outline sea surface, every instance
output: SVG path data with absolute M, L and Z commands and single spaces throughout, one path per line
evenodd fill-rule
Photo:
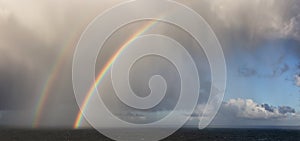
M 187 129 L 179 129 L 176 133 L 163 140 L 166 141 L 300 141 L 300 130 L 286 129 L 239 129 L 217 128 L 211 128 L 202 130 L 186 128 Z M 39 130 L 17 129 L 0 129 L 0 141 L 109 141 L 111 140 L 101 134 L 95 130 L 91 129 L 73 130 L 62 130 L 64 129 L 56 130 L 52 129 L 46 130 Z

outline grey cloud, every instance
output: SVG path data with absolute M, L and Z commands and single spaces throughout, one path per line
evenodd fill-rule
M 296 75 L 295 78 L 295 82 L 296 86 L 300 87 L 300 75 Z
M 33 98 L 29 99 L 25 97 L 35 97 L 36 92 L 38 91 L 38 87 L 41 82 L 40 77 L 42 71 L 45 71 L 44 65 L 48 63 L 45 58 L 47 56 L 52 56 L 51 52 L 46 51 L 40 47 L 47 46 L 49 44 L 45 44 L 35 33 L 35 32 L 28 29 L 18 22 L 14 15 L 9 15 L 6 19 L 0 18 L 0 26 L 1 30 L 0 35 L 0 87 L 0 95 L 1 99 L 0 108 L 3 108 L 7 110 L 13 108 L 13 109 L 20 108 L 25 109 L 30 108 Z
M 277 63 L 267 68 L 271 68 L 271 70 L 268 74 L 264 74 L 260 72 L 259 72 L 258 68 L 244 67 L 239 67 L 238 72 L 239 76 L 246 77 L 250 77 L 254 76 L 262 78 L 272 78 L 281 76 L 281 75 L 290 70 L 290 69 L 289 65 L 288 65 L 284 63 Z
M 266 104 L 262 104 L 261 107 L 266 108 L 264 109 L 270 112 L 276 112 L 278 110 L 279 113 L 282 114 L 292 113 L 296 113 L 295 109 L 288 106 L 278 106 L 278 108 L 274 106 Z
M 276 71 L 274 73 L 275 76 L 279 76 L 284 73 L 288 71 L 289 70 L 289 66 L 286 64 L 284 64 L 283 67 L 280 68 Z
M 284 2 L 280 1 L 268 0 L 246 1 L 232 0 L 213 0 L 209 2 L 211 5 L 210 10 L 215 13 L 217 18 L 221 20 L 224 25 L 231 28 L 239 28 L 239 30 L 245 30 L 249 35 L 249 39 L 270 38 L 279 38 L 283 37 L 284 38 L 288 36 L 293 38 L 299 39 L 299 37 L 293 35 L 299 35 L 299 30 L 297 26 L 299 23 L 299 18 L 298 14 L 299 8 L 300 3 L 295 0 L 289 0 Z
M 154 115 L 156 113 L 154 112 L 143 112 L 145 113 L 138 112 L 128 111 L 124 111 L 122 112 L 116 115 L 123 120 L 128 121 L 132 123 L 146 123 L 150 121 L 150 122 L 154 119 L 152 119 L 151 121 L 151 116 L 148 115 Z M 153 116 L 152 117 L 153 118 Z
M 296 113 L 295 109 L 288 106 L 279 106 L 278 109 L 279 113 L 283 114 L 292 113 Z
M 282 33 L 287 36 L 290 36 L 292 38 L 298 39 L 299 41 L 300 37 L 300 14 L 296 16 L 291 18 L 289 21 L 290 22 L 287 22 L 285 26 L 282 30 Z
M 261 107 L 266 108 L 264 109 L 270 112 L 275 112 L 273 111 L 277 108 L 276 107 L 266 104 L 262 104 Z
M 239 67 L 238 74 L 239 72 L 240 76 L 243 76 L 248 77 L 257 75 L 257 71 L 254 69 L 245 67 L 241 67 L 240 69 Z

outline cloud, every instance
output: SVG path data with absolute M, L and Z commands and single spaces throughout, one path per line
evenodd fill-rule
M 208 4 L 211 12 L 212 12 L 216 15 L 215 17 L 221 21 L 225 27 L 233 29 L 237 29 L 243 31 L 248 34 L 249 39 L 270 38 L 284 38 L 288 37 L 291 38 L 300 39 L 299 21 L 299 15 L 297 14 L 299 10 L 299 5 L 300 3 L 295 0 L 291 0 L 287 2 L 283 2 L 278 0 L 259 0 L 251 1 L 229 0 L 210 0 L 205 2 L 209 3 Z
M 279 106 L 278 109 L 279 113 L 283 114 L 292 113 L 296 113 L 295 109 L 292 108 L 288 106 Z
M 300 13 L 300 2 L 297 0 L 289 0 L 284 2 L 279 0 L 257 0 L 251 1 L 229 0 L 206 0 L 202 1 L 194 1 L 190 6 L 199 11 L 199 14 L 205 18 L 212 27 L 220 41 L 225 53 L 226 60 L 231 66 L 227 68 L 235 68 L 239 74 L 238 75 L 245 77 L 252 77 L 252 76 L 268 78 L 278 77 L 295 67 L 291 64 L 287 63 L 289 57 L 293 56 L 300 58 L 299 54 L 299 49 L 291 49 L 294 48 L 298 48 L 300 39 Z M 295 46 L 287 43 L 291 41 L 299 43 Z
M 272 63 L 274 64 L 270 63 L 272 65 L 270 65 L 263 67 L 258 67 L 254 68 L 250 67 L 239 67 L 238 72 L 239 76 L 246 77 L 250 77 L 254 76 L 262 78 L 270 78 L 279 77 L 285 73 L 290 70 L 290 66 L 285 63 L 279 62 L 281 63 L 276 62 Z M 268 70 L 268 72 L 266 73 L 262 73 L 261 70 Z
M 293 116 L 295 116 L 295 109 L 292 108 L 288 106 L 280 106 L 276 107 L 268 104 L 259 104 L 255 102 L 251 99 L 243 99 L 237 98 L 239 99 L 230 99 L 227 103 L 226 101 L 223 105 L 224 110 L 233 114 L 236 118 L 255 119 L 281 119 Z
M 251 99 L 244 99 L 238 98 L 236 99 L 231 99 L 226 102 L 223 102 L 217 114 L 209 125 L 211 127 L 245 127 L 252 126 L 250 127 L 257 126 L 282 126 L 293 125 L 300 120 L 300 114 L 294 108 L 287 106 L 273 106 L 269 104 L 260 104 L 255 102 Z M 206 119 L 210 116 L 209 112 L 215 111 L 214 107 L 207 107 L 208 115 L 203 115 L 204 107 L 205 109 L 205 104 L 199 104 L 195 109 L 194 113 L 191 116 L 189 121 L 186 125 L 198 127 L 199 121 L 202 124 L 207 121 Z M 204 120 L 200 121 L 202 115 Z
M 282 33 L 287 36 L 289 36 L 293 38 L 300 39 L 300 14 L 299 14 L 296 16 L 291 18 L 287 24 L 286 22 L 286 24 L 282 30 Z
M 300 75 L 296 75 L 295 78 L 295 82 L 296 86 L 300 87 Z
M 41 96 L 42 92 L 49 77 L 53 75 L 54 80 L 54 84 L 49 84 L 48 97 L 45 102 L 45 106 L 41 108 L 43 111 L 41 117 L 41 125 L 48 126 L 62 126 L 71 127 L 78 111 L 78 107 L 73 94 L 71 74 L 72 64 L 72 55 L 79 37 L 87 24 L 97 15 L 107 8 L 108 8 L 115 2 L 101 1 L 90 1 L 88 2 L 64 0 L 66 1 L 51 1 L 47 0 L 43 1 L 36 0 L 20 1 L 14 1 L 0 0 L 0 97 L 0 110 L 16 110 L 7 114 L 11 117 L 0 121 L 2 123 L 15 126 L 21 124 L 30 127 L 34 117 L 34 112 Z M 82 8 L 81 12 L 74 10 L 79 8 Z M 53 66 L 57 68 L 56 72 L 53 72 Z M 68 117 L 61 113 L 68 113 Z M 63 57 L 58 58 L 62 53 Z M 59 63 L 61 66 L 54 66 Z
M 141 122 L 141 123 L 145 121 L 147 121 L 147 113 L 141 113 L 128 111 L 124 111 L 119 114 L 117 116 L 128 121 L 135 122 Z
M 248 77 L 257 75 L 257 71 L 255 69 L 244 67 L 240 67 L 242 68 L 239 68 L 238 72 L 240 75 L 241 76 Z

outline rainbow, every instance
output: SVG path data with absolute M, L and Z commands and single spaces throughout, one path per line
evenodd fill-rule
M 69 44 L 63 47 L 60 52 L 52 67 L 50 75 L 48 76 L 43 86 L 43 88 L 35 106 L 34 111 L 34 117 L 32 125 L 33 128 L 37 128 L 39 125 L 41 118 L 43 109 L 44 109 L 46 102 L 50 94 L 51 90 L 51 89 L 55 83 L 55 81 L 59 73 L 62 68 L 65 61 L 67 57 L 68 49 L 74 47 L 76 43 L 76 39 L 78 38 L 78 34 L 76 33 L 74 33 L 74 35 L 70 37 L 71 46 Z M 67 43 L 69 43 L 68 41 Z
M 93 94 L 93 92 L 97 90 L 96 88 L 99 84 L 114 62 L 118 57 L 120 53 L 134 41 L 139 36 L 148 30 L 156 24 L 158 22 L 155 20 L 151 20 L 140 29 L 137 31 L 131 36 L 129 38 L 116 52 L 109 60 L 105 65 L 96 78 L 95 82 L 94 83 L 90 88 L 85 97 L 83 103 L 80 107 L 80 109 L 77 115 L 75 122 L 73 126 L 74 129 L 78 129 L 80 126 L 83 119 L 83 112 L 86 109 L 90 99 Z

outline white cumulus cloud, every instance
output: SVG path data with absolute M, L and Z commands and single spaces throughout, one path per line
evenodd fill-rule
M 251 99 L 243 99 L 237 98 L 239 99 L 231 99 L 223 104 L 223 109 L 224 107 L 226 111 L 233 113 L 236 117 L 240 118 L 251 119 L 279 119 L 286 118 L 291 116 L 295 116 L 295 109 L 292 108 L 288 106 L 279 106 L 277 107 L 266 104 L 260 104 L 255 102 Z

